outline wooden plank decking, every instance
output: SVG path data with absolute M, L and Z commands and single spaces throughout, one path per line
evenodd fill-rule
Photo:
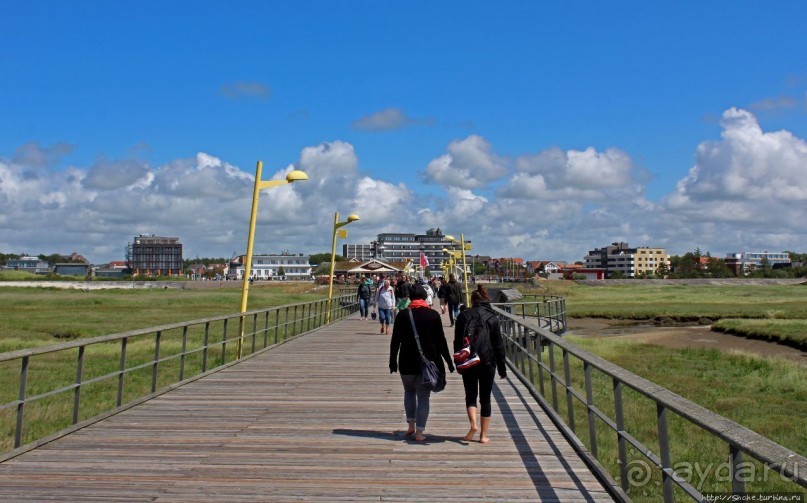
M 451 373 L 446 391 L 432 396 L 426 443 L 407 441 L 399 374 L 389 375 L 387 364 L 389 337 L 378 333 L 378 324 L 353 317 L 287 343 L 258 356 L 194 382 L 27 453 L 0 464 L 0 501 L 447 501 L 613 501 L 521 385 L 512 378 L 496 381 L 490 444 L 482 445 L 461 440 L 467 429 L 461 378 Z

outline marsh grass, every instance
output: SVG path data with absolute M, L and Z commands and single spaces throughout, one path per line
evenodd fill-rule
M 525 293 L 543 293 L 566 297 L 568 316 L 629 319 L 646 319 L 662 316 L 685 319 L 709 318 L 714 319 L 728 318 L 777 319 L 807 319 L 807 286 L 799 284 L 787 285 L 756 285 L 740 284 L 732 286 L 720 285 L 643 284 L 637 281 L 636 285 L 615 285 L 591 287 L 567 281 L 545 281 L 532 288 L 519 288 Z
M 725 319 L 715 322 L 712 326 L 714 330 L 719 330 L 738 335 L 780 342 L 797 347 L 807 348 L 807 320 L 758 319 L 749 320 L 731 319 Z
M 640 343 L 568 336 L 570 342 L 664 387 L 700 405 L 734 421 L 802 455 L 807 453 L 807 368 L 783 359 L 754 357 L 743 354 L 727 354 L 711 349 L 689 349 L 677 350 Z M 728 446 L 689 421 L 668 410 L 668 423 L 673 467 L 699 491 L 730 491 L 731 485 L 728 479 Z M 655 453 L 660 453 L 655 402 L 626 387 L 622 389 L 626 430 Z M 660 471 L 650 465 L 644 455 L 629 446 L 627 465 L 633 501 L 656 501 L 660 500 L 662 480 Z M 596 417 L 598 460 L 619 482 L 619 458 L 616 434 L 604 423 Z M 753 481 L 746 484 L 747 491 L 792 491 L 798 489 L 795 485 L 746 456 L 744 460 L 751 468 Z M 596 370 L 592 370 L 593 403 L 614 421 L 615 411 L 612 379 Z M 592 448 L 585 406 L 574 398 L 572 407 L 576 434 L 588 448 Z M 581 394 L 585 393 L 583 363 L 570 355 L 569 364 L 571 383 Z M 563 387 L 557 385 L 557 412 L 569 424 L 569 406 Z M 555 348 L 555 373 L 565 380 L 562 350 Z M 552 387 L 547 374 L 543 372 L 544 395 L 552 405 Z M 549 366 L 549 350 L 545 349 L 540 359 Z M 536 389 L 540 388 L 539 372 L 533 367 Z M 676 489 L 677 498 L 686 499 L 683 491 Z
M 237 310 L 241 293 L 239 289 L 185 290 L 110 290 L 84 291 L 17 288 L 0 288 L 0 348 L 3 352 L 65 342 L 64 334 L 80 333 L 83 338 L 117 333 L 231 313 L 236 317 L 212 322 L 162 330 L 159 336 L 159 363 L 154 367 L 156 332 L 130 337 L 127 342 L 121 404 L 125 404 L 175 383 L 236 359 L 239 330 Z M 22 434 L 22 445 L 69 427 L 73 422 L 75 390 L 69 388 L 75 383 L 79 349 L 73 348 L 31 357 L 28 368 L 24 428 Z M 122 342 L 116 341 L 85 346 L 81 378 L 80 403 L 76 418 L 79 422 L 115 408 L 117 403 Z M 246 317 L 243 355 L 317 326 L 321 319 L 303 319 L 312 312 L 291 308 Z M 294 283 L 260 287 L 251 291 L 249 310 L 323 299 L 323 289 Z M 17 399 L 20 386 L 20 359 L 0 363 L 0 404 L 11 404 Z M 0 452 L 12 449 L 16 422 L 16 406 L 0 410 Z M 31 397 L 63 389 L 61 393 L 30 401 Z M 181 357 L 183 345 L 189 353 Z

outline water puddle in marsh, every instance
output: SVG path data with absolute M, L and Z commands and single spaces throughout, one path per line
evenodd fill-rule
M 583 337 L 603 337 L 649 343 L 674 348 L 713 348 L 725 351 L 733 350 L 756 355 L 782 357 L 807 365 L 807 352 L 776 343 L 748 338 L 712 331 L 709 325 L 678 326 L 657 326 L 651 323 L 627 323 L 623 321 L 583 318 L 582 319 L 568 319 L 568 334 Z

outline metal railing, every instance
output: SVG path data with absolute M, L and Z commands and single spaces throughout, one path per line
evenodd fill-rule
M 492 304 L 497 307 L 504 310 L 508 313 L 521 318 L 534 320 L 540 327 L 560 336 L 566 333 L 567 317 L 565 299 L 559 296 L 543 295 L 524 295 L 524 301 Z M 513 329 L 513 322 L 505 318 L 506 329 L 509 334 Z
M 327 299 L 195 320 L 0 354 L 0 377 L 9 385 L 2 388 L 0 401 L 9 400 L 0 405 L 0 462 L 203 376 L 237 362 L 236 346 L 241 343 L 242 359 L 260 353 L 289 339 L 324 326 L 326 322 Z M 334 296 L 330 318 L 334 322 L 359 310 L 355 294 Z M 18 390 L 12 400 L 13 389 Z
M 726 468 L 722 491 L 746 494 L 746 483 L 767 482 L 771 471 L 781 480 L 775 490 L 798 490 L 796 486 L 807 487 L 807 459 L 761 435 L 597 356 L 574 346 L 554 333 L 565 328 L 565 302 L 558 307 L 563 314 L 554 318 L 524 313 L 552 313 L 554 308 L 509 303 L 495 305 L 506 340 L 508 364 L 573 446 L 618 500 L 630 501 L 631 489 L 648 489 L 637 483 L 635 469 L 646 467 L 647 483 L 654 472 L 660 478 L 659 498 L 669 503 L 675 501 L 676 493 L 697 501 L 704 500 L 699 484 L 693 485 L 692 468 L 698 469 L 698 460 L 694 463 L 673 459 L 677 446 L 671 436 L 671 424 L 695 438 L 704 437 L 704 443 L 723 451 L 726 460 L 719 465 Z M 654 416 L 655 424 L 643 425 L 626 413 L 629 390 L 632 407 L 649 408 L 645 413 Z M 615 448 L 618 459 L 613 474 L 603 466 L 599 448 L 609 442 Z M 578 421 L 582 417 L 587 424 L 587 444 L 577 436 Z M 656 449 L 639 440 L 640 436 L 658 439 Z M 744 454 L 761 463 L 761 473 L 751 461 L 743 461 Z M 651 429 L 650 434 L 639 432 L 640 426 Z M 610 432 L 607 437 L 601 432 L 603 424 Z M 605 411 L 612 406 L 613 418 Z M 628 460 L 629 448 L 634 459 Z M 700 470 L 707 468 L 704 460 Z

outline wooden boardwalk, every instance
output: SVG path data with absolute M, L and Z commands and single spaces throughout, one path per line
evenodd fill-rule
M 446 391 L 432 396 L 426 443 L 414 443 L 404 436 L 403 392 L 398 374 L 390 375 L 387 367 L 389 337 L 378 333 L 378 322 L 362 321 L 354 317 L 304 336 L 0 464 L 0 501 L 464 501 L 613 501 L 516 379 L 496 380 L 490 444 L 461 441 L 467 427 L 461 378 L 451 373 Z

